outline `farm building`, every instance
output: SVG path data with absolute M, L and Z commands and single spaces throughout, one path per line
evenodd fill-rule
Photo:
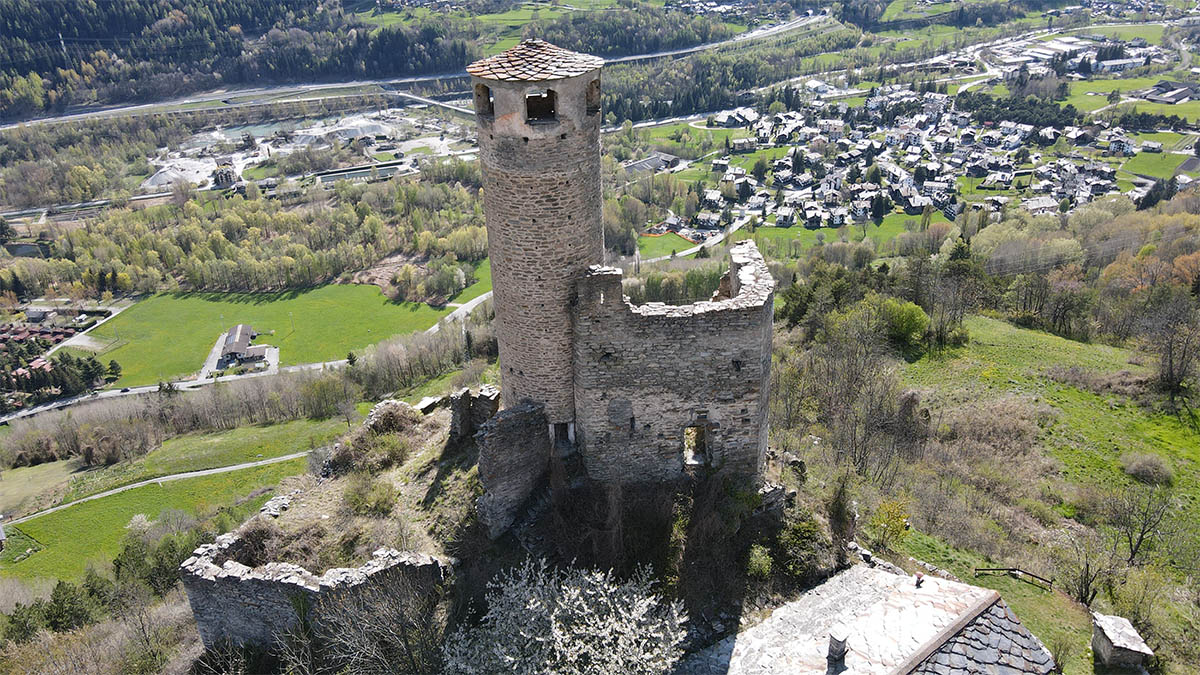
M 252 327 L 246 324 L 237 324 L 227 333 L 218 364 L 221 367 L 238 364 L 261 361 L 266 357 L 267 345 L 251 345 L 251 341 L 259 334 Z

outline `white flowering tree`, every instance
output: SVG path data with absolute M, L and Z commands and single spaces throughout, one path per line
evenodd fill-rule
M 560 570 L 548 568 L 544 561 L 530 562 L 500 574 L 489 583 L 488 610 L 479 625 L 453 633 L 443 646 L 446 674 L 515 673 L 570 675 L 588 673 L 662 673 L 670 671 L 680 657 L 685 617 L 681 603 L 663 600 L 653 593 L 651 576 L 645 568 L 623 583 L 608 572 L 577 569 Z

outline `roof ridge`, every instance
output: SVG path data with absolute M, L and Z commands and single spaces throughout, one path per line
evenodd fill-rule
M 928 641 L 905 661 L 891 671 L 891 675 L 907 675 L 912 672 L 937 651 L 948 641 L 960 632 L 969 624 L 1002 599 L 1000 595 L 996 590 L 989 590 L 956 618 L 954 622 L 947 626 Z

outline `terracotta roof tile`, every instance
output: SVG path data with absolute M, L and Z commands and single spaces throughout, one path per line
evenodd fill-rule
M 566 50 L 539 39 L 522 40 L 517 46 L 499 54 L 477 61 L 466 68 L 467 72 L 476 77 L 501 81 L 518 81 L 533 82 L 560 79 L 577 76 L 601 67 L 604 63 L 602 58 Z

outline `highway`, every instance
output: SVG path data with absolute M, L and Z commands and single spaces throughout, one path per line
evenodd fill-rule
M 0 125 L 0 131 L 26 125 L 49 124 L 115 116 L 167 112 L 169 108 L 224 101 L 235 98 L 255 97 L 237 104 L 227 105 L 224 109 L 241 105 L 253 105 L 275 101 L 287 94 L 314 94 L 313 99 L 323 90 L 357 87 L 408 85 L 464 78 L 468 75 L 464 71 L 416 76 L 322 82 L 294 83 L 255 87 L 225 89 L 148 103 L 97 107 L 57 116 L 51 116 Z M 609 59 L 606 63 L 622 63 L 685 55 L 778 35 L 823 19 L 823 14 L 795 19 L 787 22 L 755 29 L 726 40 L 673 50 L 665 50 Z M 424 98 L 424 102 L 445 106 L 441 103 Z

